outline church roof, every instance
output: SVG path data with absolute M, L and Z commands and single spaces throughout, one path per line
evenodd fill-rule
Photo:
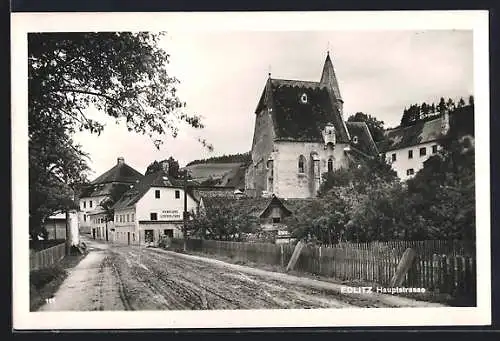
M 269 77 L 256 109 L 256 114 L 267 108 L 271 114 L 274 130 L 274 140 L 279 140 L 303 142 L 323 142 L 322 130 L 327 123 L 331 123 L 335 128 L 338 142 L 349 143 L 349 134 L 338 106 L 342 101 L 331 58 L 328 53 L 324 66 L 320 82 L 298 80 L 276 79 Z
M 427 121 L 421 121 L 410 126 L 391 129 L 386 131 L 384 140 L 378 143 L 378 148 L 380 152 L 385 152 L 405 148 L 424 143 L 435 141 L 442 138 L 441 129 L 441 117 Z M 474 110 L 472 106 L 464 106 L 466 107 L 456 109 L 449 114 L 450 124 L 450 134 L 458 136 L 467 134 L 474 135 Z
M 352 143 L 352 147 L 357 149 L 363 153 L 369 155 L 375 156 L 379 154 L 376 144 L 373 139 L 368 127 L 365 122 L 346 122 L 347 127 L 351 138 Z
M 338 142 L 348 142 L 348 136 L 340 113 L 337 108 L 332 105 L 332 100 L 326 87 L 322 87 L 319 82 L 314 82 L 293 80 L 269 79 L 260 102 L 257 108 L 257 113 L 265 106 L 270 107 L 276 139 L 281 140 L 308 142 L 323 142 L 322 130 L 327 123 L 332 123 L 336 129 Z M 301 101 L 304 95 L 307 97 L 305 102 Z
M 123 158 L 119 158 L 117 164 L 90 183 L 94 185 L 99 184 L 118 182 L 133 183 L 137 180 L 139 180 L 144 176 L 139 172 L 131 167 L 124 162 Z
M 335 73 L 332 61 L 331 60 L 329 53 L 328 52 L 323 69 L 322 76 L 320 81 L 320 85 L 329 87 L 333 92 L 335 98 L 342 101 L 342 100 L 337 79 Z

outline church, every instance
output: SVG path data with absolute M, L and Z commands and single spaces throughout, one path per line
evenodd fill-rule
M 322 174 L 344 167 L 348 167 L 360 157 L 373 157 L 378 155 L 377 147 L 365 123 L 344 121 L 343 102 L 330 54 L 327 54 L 320 81 L 289 80 L 272 78 L 270 73 L 255 111 L 255 125 L 251 152 L 252 162 L 245 172 L 245 192 L 257 196 L 272 194 L 281 198 L 312 198 L 316 196 L 322 181 Z

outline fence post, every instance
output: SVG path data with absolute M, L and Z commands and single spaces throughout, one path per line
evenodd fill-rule
M 293 253 L 291 258 L 287 266 L 286 271 L 292 270 L 296 263 L 305 244 L 303 241 L 299 241 L 296 246 Z
M 281 266 L 283 269 L 284 265 L 284 247 L 282 243 L 280 246 L 280 254 Z
M 409 248 L 405 250 L 405 251 L 398 265 L 395 273 L 391 280 L 390 285 L 392 287 L 400 286 L 408 271 L 412 265 L 416 257 L 416 253 L 413 249 Z

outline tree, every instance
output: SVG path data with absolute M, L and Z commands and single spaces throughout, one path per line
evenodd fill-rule
M 167 159 L 159 162 L 155 160 L 155 161 L 148 165 L 148 166 L 146 170 L 145 175 L 148 175 L 156 172 L 161 170 L 163 168 L 162 163 L 165 162 L 168 164 L 168 175 L 174 178 L 178 179 L 182 176 L 179 172 L 180 167 L 178 161 L 176 160 L 171 156 Z
M 405 107 L 403 111 L 402 117 L 399 125 L 403 127 L 408 125 L 409 123 L 409 116 L 408 109 Z
M 475 96 L 471 95 L 469 97 L 469 105 L 474 106 L 474 97 Z
M 465 101 L 462 96 L 461 98 L 460 96 L 460 99 L 458 103 L 457 108 L 461 108 L 465 106 Z
M 233 240 L 240 241 L 243 233 L 256 232 L 259 228 L 258 218 L 254 215 L 248 213 L 248 205 L 242 205 L 240 200 L 230 200 L 223 198 L 210 198 L 211 204 L 205 207 L 204 211 L 192 215 L 193 219 L 188 222 L 188 230 L 191 235 L 198 235 L 208 239 L 225 240 Z
M 437 108 L 439 112 L 442 112 L 447 109 L 447 107 L 444 97 L 442 97 L 441 96 L 440 101 L 437 107 Z
M 75 192 L 78 192 L 78 185 L 87 182 L 86 173 L 89 169 L 85 161 L 86 155 L 79 145 L 75 145 L 73 141 L 65 132 L 65 125 L 51 117 L 35 117 L 36 119 L 29 122 L 29 176 L 29 229 L 31 237 L 35 240 L 38 234 L 45 234 L 44 225 L 45 219 L 56 212 L 79 208 L 74 199 Z M 38 129 L 31 129 L 34 125 Z
M 376 117 L 369 115 L 367 115 L 361 112 L 357 112 L 356 114 L 350 116 L 347 121 L 350 122 L 364 122 L 366 123 L 374 141 L 376 142 L 380 141 L 384 139 L 384 122 L 376 119 Z
M 427 103 L 423 102 L 421 106 L 422 114 L 422 118 L 425 119 L 429 116 L 430 110 L 429 104 L 428 106 Z
M 449 98 L 447 102 L 446 101 L 446 106 L 447 110 L 452 111 L 455 109 L 455 104 L 453 100 L 454 99 Z
M 113 206 L 124 194 L 124 193 L 130 189 L 130 185 L 120 184 L 113 184 L 110 193 L 107 198 L 104 199 L 99 205 L 105 210 L 106 214 L 106 221 L 114 221 L 114 211 Z
M 348 168 L 342 168 L 329 172 L 323 174 L 323 180 L 318 193 L 320 197 L 326 195 L 331 190 L 338 187 L 349 187 L 360 192 L 364 192 L 369 184 L 380 181 L 385 182 L 390 182 L 397 181 L 397 174 L 387 162 L 381 157 L 363 159 L 357 163 L 351 163 Z
M 286 225 L 293 238 L 302 239 L 311 239 L 316 240 L 323 244 L 333 244 L 337 243 L 341 240 L 344 233 L 344 228 L 349 220 L 349 211 L 347 202 L 337 192 L 331 191 L 323 197 L 314 200 L 305 202 L 302 206 L 298 208 L 294 214 L 284 219 Z
M 62 33 L 29 33 L 28 38 L 28 104 L 30 171 L 30 231 L 39 230 L 46 216 L 63 206 L 67 207 L 71 201 L 71 186 L 85 181 L 86 161 L 84 152 L 72 140 L 72 135 L 77 130 L 100 134 L 104 127 L 103 122 L 88 117 L 86 110 L 93 107 L 106 115 L 124 123 L 129 131 L 150 135 L 158 149 L 162 142 L 159 137 L 170 132 L 175 138 L 180 124 L 184 123 L 195 128 L 204 128 L 199 115 L 189 115 L 184 112 L 185 104 L 177 96 L 177 79 L 167 73 L 169 55 L 157 46 L 163 34 L 116 32 L 66 32 Z M 208 148 L 213 147 L 204 140 L 198 140 Z

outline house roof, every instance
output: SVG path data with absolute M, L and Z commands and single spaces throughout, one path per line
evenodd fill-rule
M 368 155 L 378 155 L 378 150 L 376 144 L 373 139 L 368 127 L 365 122 L 346 122 L 347 127 L 351 138 L 352 143 L 352 147 L 355 148 Z M 357 142 L 355 141 L 355 137 L 357 137 Z
M 131 183 L 135 183 L 136 180 L 140 180 L 144 175 L 128 165 L 121 159 L 117 164 L 90 183 L 93 184 L 102 184 L 116 182 Z
M 66 213 L 64 212 L 58 212 L 48 217 L 47 220 L 66 220 Z
M 203 207 L 207 210 L 209 210 L 213 207 L 218 207 L 222 205 L 225 207 L 230 207 L 235 211 L 235 215 L 249 215 L 259 217 L 268 213 L 271 208 L 276 206 L 280 206 L 289 214 L 293 213 L 283 204 L 282 200 L 274 196 L 270 198 L 258 197 L 246 197 L 236 198 L 208 196 L 202 198 Z
M 234 188 L 229 187 L 213 186 L 209 186 L 205 187 L 201 186 L 196 186 L 191 188 L 191 192 L 193 196 L 199 202 L 201 198 L 214 197 L 221 198 L 219 197 L 226 198 L 234 199 L 237 197 L 234 193 Z
M 405 148 L 416 145 L 437 140 L 443 138 L 441 127 L 442 119 L 440 115 L 438 118 L 427 121 L 420 121 L 413 125 L 406 127 L 400 127 L 386 131 L 384 140 L 378 143 L 378 148 L 380 152 L 385 152 Z M 449 134 L 457 136 L 467 134 L 474 135 L 474 110 L 472 106 L 464 106 L 466 107 L 456 109 L 449 114 L 450 124 L 450 130 Z
M 81 192 L 80 193 L 80 197 L 82 198 L 91 197 L 106 196 L 111 194 L 113 189 L 114 188 L 120 186 L 126 186 L 129 184 L 125 183 L 103 183 L 99 184 L 92 184 L 83 188 Z
M 130 189 L 124 193 L 122 197 L 113 205 L 113 209 L 121 209 L 133 206 L 135 204 L 144 196 L 150 188 L 155 187 L 168 187 L 183 188 L 183 180 L 175 179 L 173 177 L 169 176 L 162 170 L 153 173 L 145 176 Z M 193 194 L 187 193 L 189 194 L 194 198 Z

